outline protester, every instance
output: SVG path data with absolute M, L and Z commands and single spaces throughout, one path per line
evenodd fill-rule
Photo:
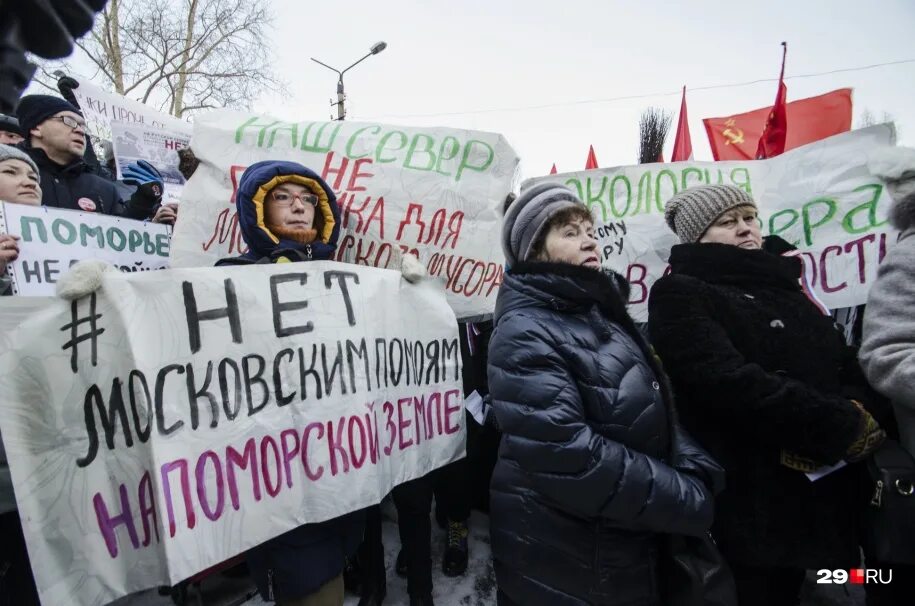
M 726 490 L 717 498 L 713 533 L 735 576 L 740 606 L 783 606 L 796 605 L 806 569 L 851 569 L 860 563 L 857 519 L 867 498 L 860 489 L 863 471 L 862 465 L 848 465 L 817 480 L 804 475 L 822 466 L 858 462 L 882 443 L 885 434 L 868 410 L 880 400 L 868 387 L 854 355 L 829 316 L 811 301 L 800 284 L 802 264 L 798 258 L 778 255 L 793 248 L 778 237 L 761 238 L 755 200 L 742 189 L 726 185 L 707 185 L 685 190 L 667 202 L 664 219 L 682 243 L 673 247 L 670 256 L 671 274 L 656 281 L 649 298 L 649 329 L 651 340 L 673 382 L 682 423 L 727 470 Z
M 868 378 L 876 389 L 892 400 L 897 421 L 902 445 L 915 458 L 915 150 L 904 148 L 889 148 L 881 165 L 871 169 L 886 181 L 894 200 L 890 216 L 891 223 L 900 232 L 896 245 L 891 248 L 879 268 L 878 278 L 870 290 L 864 320 L 864 328 L 860 359 Z
M 492 482 L 490 529 L 499 604 L 631 604 L 661 606 L 658 570 L 662 532 L 702 536 L 712 523 L 712 493 L 722 470 L 673 423 L 672 403 L 660 369 L 634 325 L 614 284 L 601 271 L 590 213 L 569 189 L 555 184 L 541 184 L 524 191 L 508 210 L 502 230 L 502 245 L 509 268 L 497 298 L 494 330 L 489 347 L 489 383 L 493 404 L 504 437 Z
M 241 256 L 220 261 L 218 265 L 290 262 L 333 259 L 340 228 L 340 215 L 335 195 L 323 179 L 309 169 L 293 162 L 265 161 L 248 166 L 240 180 L 236 200 L 239 226 L 249 251 Z M 364 512 L 358 511 L 329 521 L 301 526 L 248 551 L 248 563 L 263 598 L 276 600 L 282 606 L 318 606 L 343 604 L 343 588 L 342 574 L 345 558 L 355 553 L 363 534 Z M 401 269 L 407 281 L 416 281 L 422 272 L 415 257 L 406 257 Z
M 892 401 L 900 444 L 915 458 L 915 148 L 889 147 L 870 158 L 868 164 L 871 174 L 884 180 L 893 199 L 889 218 L 892 225 L 900 231 L 896 244 L 890 249 L 878 269 L 878 276 L 871 288 L 864 314 L 862 343 L 859 355 L 862 366 L 872 386 Z M 893 568 L 893 582 L 887 585 L 873 584 L 866 586 L 868 606 L 893 606 L 910 602 L 915 594 L 915 565 L 879 561 L 865 548 L 865 557 L 868 568 Z M 906 540 L 915 542 L 915 537 L 909 535 Z
M 43 195 L 42 204 L 48 206 L 123 216 L 136 219 L 152 218 L 162 195 L 162 181 L 142 183 L 128 201 L 124 202 L 111 182 L 95 174 L 83 160 L 86 144 L 86 124 L 78 108 L 61 98 L 44 95 L 29 95 L 22 98 L 17 111 L 21 128 L 27 139 L 21 145 L 39 168 Z
M 3 442 L 0 435 L 0 538 L 0 594 L 0 604 L 14 604 L 18 606 L 37 606 L 39 602 L 16 504 L 11 477 Z M 13 204 L 40 205 L 41 191 L 38 180 L 38 169 L 28 155 L 16 148 L 0 143 L 0 200 Z M 0 296 L 12 295 L 11 283 L 7 275 L 7 266 L 16 260 L 19 252 L 17 235 L 0 234 Z
M 152 189 L 157 199 L 161 198 L 164 185 L 162 176 L 154 166 L 144 160 L 140 160 L 136 162 L 128 164 L 122 173 L 122 182 L 136 186 L 138 192 L 148 187 Z M 154 207 L 153 222 L 173 225 L 177 219 L 177 213 L 178 205 L 174 203 L 164 204 L 157 203 Z
M 248 249 L 244 256 L 221 260 L 217 265 L 291 262 L 332 259 L 340 229 L 340 213 L 334 193 L 319 175 L 294 162 L 264 161 L 249 166 L 241 177 L 236 198 L 239 226 Z M 301 526 L 253 548 L 247 555 L 248 564 L 263 599 L 276 601 L 281 606 L 311 606 L 342 605 L 344 592 L 342 574 L 345 558 L 355 552 L 363 533 L 364 512 L 354 512 L 329 521 Z
M 40 187 L 37 166 L 25 152 L 9 145 L 0 144 L 0 200 L 12 203 L 32 205 L 37 206 L 41 204 L 42 193 Z
M 22 131 L 19 126 L 19 122 L 13 117 L 2 114 L 0 114 L 0 144 L 9 145 L 16 145 L 23 141 Z
M 0 144 L 0 201 L 11 203 L 33 205 L 40 205 L 41 197 L 41 191 L 38 180 L 38 172 L 36 166 L 29 156 L 17 148 L 6 145 Z M 19 253 L 18 241 L 20 237 L 10 234 L 0 234 L 0 295 L 6 295 L 11 294 L 11 283 L 7 273 L 7 265 L 16 260 Z
M 410 606 L 432 606 L 434 603 L 432 595 L 433 585 L 431 570 L 431 525 L 430 516 L 433 501 L 434 477 L 432 473 L 401 484 L 393 488 L 392 495 L 397 511 L 398 528 L 401 546 L 395 566 L 397 573 L 401 576 L 406 576 Z

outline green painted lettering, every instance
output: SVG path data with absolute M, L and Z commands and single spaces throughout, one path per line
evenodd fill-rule
M 432 170 L 435 166 L 436 158 L 435 154 L 432 152 L 435 142 L 431 136 L 424 134 L 415 134 L 409 147 L 403 167 L 417 170 L 426 171 Z M 414 156 L 418 151 L 421 154 L 426 154 L 427 158 L 427 165 L 416 165 L 412 164 Z M 421 139 L 424 143 L 423 148 L 418 149 Z
M 836 214 L 837 205 L 834 199 L 822 197 L 811 201 L 803 205 L 801 212 L 804 236 L 804 240 L 807 246 L 812 246 L 813 242 L 813 230 L 827 223 Z M 815 223 L 811 222 L 811 209 L 819 205 L 826 205 L 826 211 Z
M 43 244 L 48 242 L 47 228 L 41 219 L 42 218 L 22 216 L 20 223 L 20 229 L 24 243 L 33 241 L 31 225 L 35 226 L 38 237 Z
M 611 184 L 610 201 L 611 211 L 615 218 L 621 218 L 625 217 L 629 210 L 632 200 L 632 191 L 631 184 L 628 178 L 625 174 L 619 174 L 613 177 Z M 617 183 L 620 182 L 625 186 L 625 195 L 626 205 L 622 211 L 617 210 L 616 201 Z
M 595 203 L 599 203 L 601 207 L 601 220 L 606 223 L 607 219 L 607 210 L 603 201 L 603 197 L 607 187 L 608 182 L 608 178 L 605 176 L 601 178 L 600 191 L 595 195 L 592 190 L 592 177 L 587 177 L 586 183 L 587 195 L 585 199 L 586 206 L 593 217 L 593 206 Z
M 800 216 L 797 210 L 788 208 L 772 214 L 769 219 L 769 234 L 779 236 L 788 230 L 796 224 Z M 780 225 L 778 222 L 782 216 L 787 216 L 787 222 Z M 798 246 L 800 240 L 794 240 L 791 245 Z
M 346 156 L 353 159 L 359 159 L 367 157 L 372 154 L 369 153 L 371 152 L 358 155 L 353 151 L 353 144 L 358 141 L 361 145 L 361 149 L 366 149 L 368 146 L 364 144 L 360 138 L 361 134 L 366 131 L 370 131 L 374 136 L 381 132 L 381 127 L 377 125 L 372 125 L 357 129 L 350 137 L 345 147 Z
M 248 129 L 259 129 L 257 136 L 257 147 L 263 147 L 264 143 L 264 139 L 268 128 L 278 123 L 278 121 L 272 121 L 268 123 L 258 123 L 258 117 L 254 116 L 237 128 L 235 139 L 236 145 L 242 142 L 243 137 Z
M 387 133 L 381 138 L 376 149 L 376 161 L 380 163 L 390 163 L 396 161 L 396 157 L 382 157 L 383 150 L 398 151 L 404 148 L 408 142 L 408 138 L 404 132 L 395 130 Z M 388 141 L 395 135 L 399 136 L 400 140 L 398 145 L 395 147 L 388 147 Z
M 854 208 L 847 213 L 843 219 L 842 225 L 846 232 L 850 234 L 858 234 L 881 227 L 887 223 L 887 220 L 878 222 L 876 212 L 878 203 L 880 199 L 883 189 L 882 184 L 867 184 L 858 187 L 853 190 L 855 192 L 871 190 L 872 194 L 871 198 L 866 202 Z M 867 221 L 862 227 L 854 227 L 855 219 L 861 212 L 867 212 Z
M 91 238 L 95 238 L 99 249 L 104 247 L 104 233 L 102 227 L 98 226 L 94 227 L 84 224 L 80 224 L 80 242 L 82 247 L 89 247 L 89 241 Z
M 341 127 L 341 123 L 323 122 L 312 122 L 307 125 L 301 137 L 301 142 L 300 149 L 304 151 L 309 151 L 319 153 L 326 153 L 330 151 Z M 329 135 L 326 143 L 322 145 L 322 138 L 327 127 L 336 124 Z M 314 125 L 319 125 L 319 126 L 312 141 L 309 141 L 309 136 Z
M 454 137 L 449 135 L 444 138 L 439 149 L 439 154 L 436 166 L 436 172 L 449 177 L 452 173 L 442 170 L 442 162 L 448 162 L 456 158 L 460 150 L 460 142 Z
M 290 145 L 294 149 L 298 143 L 298 131 L 297 124 L 293 123 L 281 123 L 276 126 L 270 126 L 270 132 L 269 139 L 267 144 L 267 148 L 272 148 L 275 142 L 276 136 L 278 132 L 285 132 L 289 133 Z
M 483 173 L 494 161 L 494 150 L 490 145 L 482 141 L 476 140 L 469 140 L 465 146 L 463 155 L 455 176 L 455 181 L 459 181 L 465 169 Z M 471 163 L 471 159 L 475 159 L 480 160 L 477 164 Z M 479 146 L 481 149 L 476 151 L 475 146 Z
M 58 218 L 53 221 L 51 228 L 52 233 L 55 239 L 59 242 L 66 245 L 72 244 L 76 241 L 78 230 L 72 223 L 64 219 Z
M 749 170 L 746 168 L 733 168 L 730 174 L 730 178 L 733 185 L 740 187 L 745 190 L 748 194 L 752 195 L 752 190 Z M 742 177 L 742 179 L 738 179 L 738 177 Z
M 657 210 L 663 214 L 665 202 L 678 193 L 676 175 L 670 169 L 664 169 L 659 172 L 655 181 L 655 202 Z M 661 181 L 662 177 L 668 178 L 673 191 L 673 193 L 662 192 L 662 188 Z
M 693 185 L 699 185 L 703 183 L 703 173 L 701 169 L 694 167 L 690 167 L 684 169 L 681 174 L 681 181 L 682 185 L 681 189 L 683 190 L 687 189 Z M 698 178 L 695 183 L 688 183 L 688 176 L 692 174 L 696 174 Z

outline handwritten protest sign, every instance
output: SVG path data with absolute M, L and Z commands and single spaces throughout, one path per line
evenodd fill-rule
M 664 205 L 675 193 L 691 186 L 709 183 L 733 184 L 751 193 L 759 206 L 763 234 L 777 234 L 799 248 L 807 282 L 827 308 L 841 308 L 865 303 L 869 287 L 876 278 L 877 266 L 895 239 L 895 232 L 886 220 L 891 201 L 881 180 L 870 175 L 866 167 L 869 154 L 894 143 L 892 126 L 882 125 L 841 134 L 788 152 L 769 160 L 738 162 L 687 162 L 620 167 L 542 177 L 524 182 L 523 188 L 539 182 L 560 182 L 575 190 L 593 214 L 604 265 L 626 276 L 631 284 L 630 312 L 639 321 L 647 321 L 647 298 L 652 284 L 666 272 L 670 248 L 679 241 L 664 222 Z
M 400 251 L 414 251 L 432 276 L 445 280 L 448 299 L 459 318 L 491 313 L 502 276 L 504 263 L 499 241 L 502 202 L 511 190 L 519 158 L 501 135 L 491 133 L 441 128 L 412 128 L 370 123 L 342 122 L 284 122 L 271 118 L 228 111 L 218 111 L 196 118 L 192 149 L 203 163 L 184 188 L 181 213 L 173 238 L 173 266 L 212 265 L 215 259 L 246 251 L 238 228 L 234 200 L 238 181 L 247 166 L 261 160 L 289 160 L 299 162 L 321 174 L 337 194 L 343 215 L 337 260 L 379 267 L 395 266 Z
M 110 263 L 123 272 L 148 271 L 168 267 L 170 227 L 159 224 L 147 223 L 100 214 L 0 202 L 0 232 L 18 235 L 20 252 L 15 262 L 8 265 L 14 293 L 23 296 L 48 296 L 54 294 L 56 281 L 72 264 L 85 259 L 98 259 Z
M 100 139 L 112 141 L 112 121 L 118 121 L 143 124 L 151 128 L 160 128 L 178 132 L 189 138 L 192 131 L 190 123 L 165 113 L 159 111 L 148 105 L 102 89 L 91 83 L 88 78 L 80 78 L 78 87 L 73 91 L 87 124 L 89 134 Z
M 178 169 L 180 161 L 176 151 L 190 146 L 190 135 L 183 132 L 147 126 L 143 124 L 123 122 L 112 122 L 111 127 L 113 147 L 117 169 L 118 178 L 122 178 L 123 170 L 131 163 L 142 159 L 148 162 L 161 172 L 164 182 L 163 203 L 178 203 L 185 181 L 183 176 Z
M 397 272 L 326 262 L 178 270 L 138 274 L 106 273 L 101 290 L 80 300 L 6 298 L 0 302 L 0 423 L 42 603 L 94 605 L 152 586 L 172 584 L 299 525 L 326 520 L 379 502 L 395 485 L 423 475 L 463 455 L 465 439 L 456 320 L 440 287 L 432 281 L 410 286 Z

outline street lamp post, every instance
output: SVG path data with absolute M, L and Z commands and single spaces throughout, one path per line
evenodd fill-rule
M 383 51 L 387 46 L 386 42 L 380 41 L 371 46 L 370 52 L 343 70 L 341 71 L 322 62 L 312 57 L 311 60 L 333 71 L 338 74 L 337 93 L 337 102 L 330 105 L 337 105 L 337 116 L 336 120 L 343 121 L 346 114 L 344 104 L 345 98 L 343 78 L 343 74 L 370 56 L 375 55 Z

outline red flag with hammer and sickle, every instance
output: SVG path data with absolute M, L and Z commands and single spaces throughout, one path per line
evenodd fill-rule
M 788 150 L 850 130 L 852 119 L 852 89 L 846 88 L 832 91 L 822 95 L 793 101 L 786 104 L 787 121 L 791 126 L 787 134 L 784 151 Z M 771 107 L 764 107 L 750 112 L 718 118 L 703 119 L 714 160 L 719 161 L 755 159 L 759 141 L 762 136 Z

